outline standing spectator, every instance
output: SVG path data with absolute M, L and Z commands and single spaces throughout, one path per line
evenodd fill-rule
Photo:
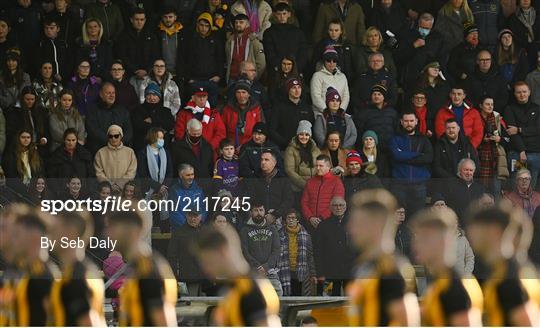
M 206 12 L 211 14 L 215 22 L 216 28 L 224 30 L 228 30 L 230 23 L 230 12 L 229 14 L 230 4 L 233 2 L 230 0 L 202 0 L 197 3 L 193 12 L 194 14 L 194 18 L 198 17 L 201 13 Z
M 283 292 L 278 273 L 280 258 L 280 237 L 276 225 L 268 223 L 265 206 L 255 201 L 251 207 L 249 219 L 244 227 L 240 230 L 240 237 L 242 245 L 242 252 L 251 268 L 267 278 L 272 284 L 278 296 L 282 296 Z
M 187 132 L 183 139 L 176 140 L 171 147 L 171 151 L 173 162 L 175 167 L 183 163 L 189 164 L 194 167 L 196 176 L 202 178 L 211 178 L 213 175 L 214 153 L 211 145 L 202 137 L 203 127 L 200 121 L 194 118 L 187 122 Z
M 276 19 L 277 23 L 273 25 L 264 32 L 263 39 L 264 51 L 266 58 L 266 66 L 270 71 L 274 71 L 278 69 L 280 64 L 280 60 L 285 56 L 294 56 L 297 61 L 297 70 L 303 74 L 307 63 L 307 55 L 304 50 L 307 48 L 307 42 L 303 32 L 299 27 L 289 23 L 289 20 L 292 14 L 292 9 L 289 4 L 283 2 L 279 2 L 274 6 L 273 15 Z
M 498 32 L 501 28 L 504 22 L 504 16 L 501 7 L 500 0 L 470 0 L 469 4 L 474 16 L 474 21 L 479 29 L 479 38 L 482 46 L 486 49 L 493 52 L 496 46 L 498 39 Z
M 42 11 L 40 7 L 40 2 L 33 0 L 17 0 L 12 2 L 11 6 L 6 12 L 12 23 L 11 29 L 14 40 L 16 40 L 22 51 L 24 61 L 24 65 L 27 69 L 31 67 L 35 56 L 34 48 L 39 42 L 41 35 L 41 19 Z
M 96 19 L 103 23 L 103 36 L 105 41 L 114 42 L 118 40 L 120 35 L 124 29 L 124 21 L 119 7 L 110 0 L 96 0 L 96 2 L 88 5 L 86 11 L 86 17 Z
M 240 176 L 244 178 L 250 178 L 256 176 L 256 175 L 260 169 L 261 155 L 264 150 L 271 150 L 277 158 L 277 165 L 279 169 L 283 170 L 283 159 L 281 155 L 280 150 L 276 144 L 268 140 L 268 136 L 269 132 L 267 126 L 264 122 L 259 122 L 254 125 L 251 141 L 250 139 L 249 141 L 241 147 L 239 156 L 240 164 Z
M 296 64 L 296 60 L 294 56 L 287 55 L 282 57 L 277 68 L 276 68 L 275 72 L 268 72 L 269 75 L 270 73 L 272 78 L 269 83 L 268 90 L 271 99 L 274 99 L 271 104 L 274 106 L 276 102 L 287 98 L 287 82 L 291 79 L 297 79 L 302 83 L 302 74 L 299 74 L 298 69 Z
M 152 84 L 156 84 L 159 88 L 162 95 L 161 102 L 163 106 L 170 110 L 172 117 L 175 117 L 181 107 L 181 101 L 179 87 L 173 79 L 173 75 L 166 70 L 166 65 L 164 59 L 156 59 L 153 63 L 153 67 L 149 74 L 141 80 L 132 80 L 132 85 L 136 88 L 136 92 L 139 96 L 141 103 L 144 103 L 145 91 L 148 85 Z
M 353 94 L 357 96 L 352 100 L 356 107 L 363 107 L 369 103 L 372 88 L 376 85 L 383 85 L 388 91 L 385 100 L 389 105 L 393 106 L 397 103 L 398 93 L 397 82 L 394 75 L 393 76 L 385 66 L 385 59 L 381 53 L 374 53 L 368 56 L 368 69 L 359 75 L 357 80 L 356 80 Z
M 90 74 L 100 77 L 102 79 L 107 76 L 107 70 L 110 66 L 113 60 L 111 41 L 107 39 L 103 36 L 104 30 L 102 23 L 100 20 L 93 18 L 88 18 L 82 25 L 82 35 L 76 41 L 78 47 L 76 56 L 78 63 L 82 60 L 87 60 L 91 66 Z
M 394 48 L 403 33 L 409 29 L 411 24 L 407 18 L 406 9 L 402 7 L 403 1 L 395 0 L 376 0 L 378 1 L 373 1 L 374 7 L 371 15 L 366 15 L 368 18 L 367 26 L 371 26 L 385 33 L 385 41 Z
M 285 151 L 285 170 L 292 183 L 292 190 L 297 194 L 301 193 L 304 189 L 308 180 L 313 177 L 316 173 L 315 165 L 316 159 L 320 154 L 320 151 L 312 137 L 311 122 L 303 120 L 299 122 L 296 134 L 296 137 L 292 138 L 288 146 Z
M 325 34 L 325 29 L 330 21 L 337 19 L 340 19 L 344 24 L 345 28 L 344 32 L 347 36 L 348 39 L 353 45 L 360 44 L 365 32 L 365 17 L 362 8 L 358 3 L 348 0 L 334 0 L 321 4 L 318 10 L 313 31 L 313 41 L 317 42 L 323 38 Z
M 495 110 L 500 111 L 505 108 L 508 101 L 508 85 L 501 74 L 500 74 L 496 64 L 493 63 L 492 55 L 487 50 L 483 50 L 478 53 L 476 61 L 477 66 L 474 72 L 468 76 L 465 82 L 470 101 L 474 104 L 479 103 L 482 97 L 488 95 L 492 95 L 494 99 Z
M 111 64 L 110 71 L 111 81 L 115 88 L 116 92 L 116 103 L 121 106 L 127 109 L 131 113 L 139 104 L 139 100 L 134 88 L 126 77 L 126 72 L 122 60 L 116 60 Z
M 296 130 L 300 121 L 305 120 L 313 124 L 315 120 L 313 110 L 302 95 L 303 91 L 303 85 L 301 80 L 294 77 L 286 81 L 287 98 L 279 98 L 274 104 L 270 124 L 270 128 L 272 140 L 277 143 L 282 151 L 286 148 L 290 141 L 296 135 Z
M 255 124 L 264 120 L 263 112 L 259 103 L 253 100 L 250 93 L 251 87 L 251 83 L 245 80 L 239 80 L 233 85 L 234 98 L 224 107 L 222 116 L 226 131 L 226 137 L 234 142 L 238 152 L 240 147 L 251 139 L 253 128 Z
M 411 112 L 404 112 L 401 117 L 401 127 L 400 132 L 391 139 L 390 148 L 393 160 L 392 176 L 393 180 L 392 191 L 401 202 L 403 202 L 409 215 L 413 215 L 424 207 L 427 194 L 426 182 L 431 178 L 431 172 L 430 167 L 433 161 L 433 149 L 430 140 L 425 136 L 419 133 L 417 129 L 418 123 L 418 119 L 415 113 Z
M 174 202 L 178 202 L 178 208 L 182 209 L 186 206 L 186 210 L 191 204 L 199 203 L 197 204 L 203 204 L 204 197 L 204 193 L 195 180 L 195 172 L 193 166 L 184 163 L 177 166 L 178 177 L 179 177 L 170 189 L 168 198 Z M 172 211 L 170 214 L 170 220 L 171 230 L 173 232 L 183 226 L 186 222 L 186 211 L 180 210 L 178 211 Z M 204 221 L 207 213 L 203 205 L 199 210 L 202 215 L 202 221 Z
M 348 221 L 348 217 L 346 216 L 347 206 L 345 199 L 341 196 L 333 196 L 330 202 L 330 208 L 331 216 L 317 227 L 317 242 L 318 244 L 316 248 L 319 252 L 317 255 L 319 281 L 328 281 L 333 283 L 331 296 L 342 296 L 342 287 L 345 291 L 346 284 L 350 278 L 354 259 L 347 234 L 346 229 Z
M 165 6 L 161 12 L 161 20 L 158 26 L 158 39 L 161 48 L 160 57 L 166 62 L 166 70 L 172 73 L 174 77 L 178 76 L 177 82 L 183 85 L 184 69 L 184 52 L 186 49 L 186 38 L 184 26 L 183 24 L 177 21 L 177 14 L 176 9 L 172 6 Z
M 49 113 L 55 109 L 59 103 L 59 95 L 63 88 L 61 83 L 59 81 L 53 74 L 53 67 L 52 63 L 46 61 L 41 64 L 38 76 L 34 80 L 32 86 L 36 92 L 38 105 L 44 109 Z M 66 75 L 63 76 L 67 77 Z
M 371 90 L 371 101 L 367 108 L 358 110 L 356 110 L 353 118 L 359 134 L 362 134 L 370 129 L 377 134 L 381 148 L 387 147 L 390 140 L 399 124 L 397 111 L 386 103 L 387 89 L 382 85 L 374 85 Z
M 281 256 L 279 264 L 279 274 L 284 296 L 311 296 L 312 283 L 316 283 L 316 275 L 312 239 L 310 235 L 300 223 L 299 225 L 300 215 L 295 209 L 290 209 L 284 215 L 286 224 L 281 228 L 280 233 Z
M 315 167 L 316 175 L 307 181 L 304 188 L 301 200 L 301 206 L 303 215 L 306 220 L 315 230 L 321 222 L 328 219 L 331 215 L 330 204 L 332 198 L 338 196 L 345 197 L 344 187 L 341 179 L 330 172 L 330 158 L 325 155 L 319 155 L 316 160 Z
M 537 52 L 536 53 L 537 57 L 536 68 L 528 74 L 525 80 L 525 81 L 529 87 L 531 92 L 531 100 L 533 103 L 540 104 L 540 51 L 539 51 Z
M 81 145 L 85 145 L 86 135 L 86 131 L 83 119 L 73 104 L 73 92 L 67 88 L 59 93 L 59 103 L 54 109 L 49 117 L 49 126 L 51 139 L 50 142 L 50 151 L 52 152 L 65 142 L 64 134 L 67 129 L 71 128 L 76 130 L 77 140 L 76 141 Z
M 188 82 L 188 86 L 192 88 L 203 87 L 207 88 L 209 95 L 209 102 L 213 109 L 217 105 L 218 91 L 218 84 L 224 77 L 225 49 L 221 36 L 212 31 L 213 21 L 211 15 L 205 12 L 200 15 L 197 19 L 195 32 L 189 39 L 186 46 L 186 60 L 185 65 L 186 69 L 185 74 L 185 78 Z
M 239 14 L 232 19 L 234 30 L 225 43 L 226 67 L 227 67 L 226 78 L 227 83 L 238 80 L 240 76 L 240 64 L 244 61 L 250 61 L 256 64 L 257 77 L 260 77 L 264 72 L 266 64 L 266 61 L 262 43 L 258 40 L 255 34 L 252 34 L 249 28 L 249 18 L 243 14 Z
M 137 152 L 142 149 L 145 143 L 144 137 L 145 138 L 150 128 L 155 127 L 163 129 L 165 131 L 171 131 L 174 127 L 174 120 L 169 109 L 163 106 L 161 100 L 163 97 L 160 88 L 157 84 L 150 82 L 144 91 L 145 99 L 144 103 L 142 104 L 131 113 L 131 117 L 133 129 L 133 142 L 134 148 Z
M 457 176 L 452 179 L 445 184 L 445 198 L 449 207 L 453 209 L 456 213 L 458 215 L 460 226 L 463 226 L 464 219 L 464 215 L 470 204 L 484 195 L 484 187 L 474 180 L 474 176 L 476 168 L 475 162 L 469 158 L 464 158 L 458 163 L 457 170 Z
M 524 80 L 529 70 L 529 64 L 526 52 L 524 49 L 518 47 L 513 41 L 513 32 L 508 29 L 504 29 L 499 34 L 499 41 L 495 57 L 496 59 L 496 64 L 501 75 L 508 85 L 513 85 L 515 82 Z
M 466 24 L 463 28 L 464 41 L 452 48 L 450 54 L 448 65 L 448 71 L 454 79 L 455 81 L 464 80 L 469 76 L 473 74 L 476 66 L 476 62 L 478 53 L 481 49 L 479 45 L 479 38 L 478 27 L 473 24 Z
M 67 84 L 66 88 L 72 90 L 74 94 L 75 106 L 81 115 L 81 116 L 85 117 L 89 108 L 95 105 L 98 100 L 100 88 L 100 79 L 94 75 L 90 75 L 91 66 L 88 60 L 81 60 L 78 64 L 75 74 Z
M 507 165 L 506 153 L 503 146 L 504 142 L 503 136 L 506 136 L 506 125 L 499 113 L 494 111 L 494 107 L 493 98 L 488 96 L 484 98 L 480 104 L 480 112 L 484 127 L 484 136 L 482 142 L 478 148 L 479 171 L 478 175 L 479 181 L 486 189 L 496 196 L 500 195 L 502 181 L 509 177 Z M 505 171 L 505 175 L 500 172 L 501 161 Z M 502 160 L 500 157 L 501 153 L 504 155 Z
M 0 64 L 2 65 L 6 62 L 8 49 L 17 48 L 15 41 L 13 37 L 13 33 L 9 33 L 11 32 L 12 23 L 6 15 L 0 14 Z
M 449 95 L 450 101 L 438 111 L 435 121 L 435 129 L 436 135 L 439 139 L 444 134 L 445 130 L 445 125 L 448 119 L 452 118 L 456 120 L 463 134 L 469 138 L 475 149 L 477 149 L 483 139 L 484 133 L 484 129 L 481 117 L 477 109 L 473 107 L 472 103 L 465 100 L 466 96 L 464 88 L 459 85 L 454 85 Z
M 380 30 L 373 26 L 372 26 L 367 29 L 362 41 L 362 44 L 357 47 L 354 61 L 356 65 L 355 70 L 357 76 L 368 70 L 369 58 L 373 53 L 380 53 L 384 59 L 384 65 L 392 76 L 397 77 L 397 69 L 394 62 L 392 52 L 385 44 L 383 36 Z
M 536 210 L 540 205 L 540 193 L 534 190 L 531 185 L 531 172 L 526 169 L 522 169 L 516 173 L 516 183 L 515 190 L 509 193 L 505 193 L 504 196 L 507 199 L 512 202 L 513 206 L 520 208 L 530 217 L 532 218 Z
M 337 66 L 338 56 L 337 52 L 332 47 L 328 47 L 322 55 L 324 62 L 322 68 L 314 74 L 311 80 L 311 85 L 310 89 L 311 93 L 311 98 L 313 105 L 313 110 L 315 114 L 324 112 L 323 111 L 326 107 L 326 92 L 329 87 L 332 87 L 338 91 L 342 98 L 341 108 L 342 106 L 346 111 L 349 105 L 350 98 L 348 82 L 346 76 L 341 72 Z
M 270 118 L 272 113 L 271 112 L 271 103 L 267 93 L 265 90 L 266 89 L 261 82 L 257 77 L 258 75 L 257 71 L 256 64 L 250 61 L 244 61 L 240 63 L 240 76 L 251 84 L 250 93 L 254 100 L 258 102 L 261 106 L 266 118 Z M 232 83 L 229 88 L 228 99 L 234 98 L 234 89 L 235 83 Z
M 336 19 L 329 22 L 327 36 L 319 41 L 314 47 L 313 53 L 312 68 L 314 67 L 317 71 L 324 65 L 324 60 L 323 55 L 327 48 L 332 47 L 337 53 L 338 58 L 337 61 L 337 66 L 341 72 L 345 74 L 348 80 L 353 81 L 358 72 L 355 72 L 354 61 L 354 48 L 350 41 L 344 36 L 344 24 L 340 19 Z
M 504 112 L 504 116 L 508 127 L 507 132 L 510 137 L 512 144 L 512 152 L 509 157 L 514 160 L 517 159 L 523 163 L 527 163 L 527 167 L 531 172 L 532 177 L 531 186 L 535 190 L 540 169 L 540 119 L 538 113 L 540 113 L 540 106 L 530 101 L 530 90 L 526 83 L 519 82 L 514 85 L 514 94 L 516 102 L 509 105 Z
M 368 130 L 363 133 L 361 140 L 361 143 L 359 149 L 359 153 L 361 157 L 363 166 L 366 166 L 366 170 L 371 164 L 372 168 L 373 174 L 380 178 L 389 178 L 391 173 L 390 170 L 389 159 L 387 153 L 385 149 L 379 146 L 379 142 L 378 135 L 372 130 Z
M 344 178 L 345 195 L 346 195 L 345 199 L 349 201 L 354 194 L 365 189 L 374 189 L 383 187 L 381 181 L 375 174 L 377 171 L 376 163 L 363 163 L 360 153 L 351 150 L 347 155 L 346 160 L 347 174 Z
M 72 67 L 71 62 L 73 58 L 70 55 L 71 49 L 64 40 L 59 39 L 59 33 L 60 29 L 57 21 L 49 16 L 43 20 L 44 37 L 38 44 L 37 50 L 35 48 L 36 55 L 33 72 L 39 71 L 41 68 L 43 63 L 46 62 L 51 63 L 53 67 L 53 75 L 56 80 L 61 81 L 64 79 L 68 80 Z
M 346 162 L 347 157 L 348 149 L 343 148 L 341 138 L 340 132 L 336 131 L 332 131 L 327 134 L 325 139 L 324 146 L 321 150 L 321 154 L 327 155 L 331 160 L 331 170 L 334 174 L 342 177 L 348 174 Z
M 463 32 L 465 25 L 474 23 L 474 16 L 468 4 L 468 0 L 448 0 L 438 13 L 434 30 L 440 32 L 445 41 L 445 50 L 450 51 L 459 44 L 463 42 L 464 38 Z
M 422 90 L 417 90 L 412 93 L 412 97 L 411 101 L 412 103 L 411 109 L 415 114 L 418 120 L 418 124 L 417 128 L 419 133 L 429 138 L 432 137 L 435 130 L 435 119 L 437 111 L 428 107 L 427 104 L 426 92 Z
M 450 86 L 442 73 L 440 65 L 438 62 L 431 62 L 424 67 L 416 85 L 416 88 L 424 91 L 427 99 L 427 110 L 436 114 L 438 111 L 445 103 L 448 99 L 448 95 L 450 92 Z
M 439 138 L 434 148 L 433 175 L 437 178 L 443 178 L 445 179 L 454 177 L 457 171 L 457 166 L 460 161 L 465 158 L 471 159 L 476 163 L 478 163 L 477 153 L 467 137 L 460 133 L 460 128 L 455 119 L 448 119 L 445 123 L 445 134 Z
M 214 165 L 213 175 L 214 187 L 215 191 L 225 190 L 230 192 L 233 195 L 238 195 L 240 187 L 239 160 L 235 156 L 235 147 L 233 142 L 227 139 L 223 139 L 219 144 L 218 151 L 219 156 Z
M 94 161 L 94 166 L 97 180 L 100 182 L 107 181 L 112 184 L 113 192 L 120 193 L 127 182 L 135 178 L 137 167 L 137 159 L 133 149 L 123 145 L 123 131 L 121 127 L 113 124 L 106 131 L 109 141 L 107 145 L 103 147 L 96 153 Z
M 507 26 L 513 33 L 515 38 L 515 42 L 518 47 L 524 48 L 528 51 L 533 50 L 532 45 L 536 42 L 540 41 L 540 21 L 537 21 L 536 16 L 536 8 L 532 5 L 534 1 L 526 0 L 517 0 L 517 7 L 507 19 Z
M 329 87 L 326 92 L 326 107 L 322 114 L 317 114 L 314 127 L 314 138 L 319 146 L 322 147 L 325 142 L 327 134 L 336 130 L 343 138 L 343 147 L 347 149 L 353 148 L 356 142 L 357 136 L 357 131 L 351 116 L 341 107 L 341 97 L 337 90 L 331 87 Z
M 126 28 L 119 37 L 116 47 L 116 56 L 123 61 L 125 69 L 130 75 L 132 74 L 137 82 L 141 82 L 147 75 L 154 62 L 159 56 L 158 50 L 159 48 L 155 33 L 150 28 L 146 26 L 146 12 L 142 9 L 134 9 L 130 17 L 131 26 Z
M 23 88 L 31 85 L 30 77 L 23 69 L 21 59 L 21 52 L 18 48 L 8 49 L 5 57 L 6 61 L 1 63 L 2 67 L 0 78 L 0 107 L 6 109 L 15 104 L 19 98 Z
M 57 23 L 59 27 L 59 32 L 58 39 L 64 41 L 70 49 L 75 46 L 75 41 L 81 30 L 82 10 L 78 4 L 72 5 L 72 2 L 68 0 L 54 0 L 55 7 L 53 12 L 49 14 Z
M 395 220 L 395 224 L 397 225 L 395 238 L 395 242 L 396 248 L 401 255 L 410 258 L 412 257 L 411 248 L 411 243 L 413 235 L 409 228 L 407 223 L 405 223 L 407 217 L 405 207 L 398 203 L 398 207 L 396 211 Z
M 272 13 L 272 8 L 266 1 L 262 0 L 237 0 L 232 4 L 230 13 L 233 17 L 239 14 L 245 14 L 249 19 L 251 33 L 255 34 L 259 40 L 262 40 L 264 32 L 271 26 L 270 20 Z

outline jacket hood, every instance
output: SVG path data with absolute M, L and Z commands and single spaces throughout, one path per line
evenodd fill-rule
M 334 74 L 328 70 L 326 68 L 323 64 L 320 70 L 320 72 L 322 72 L 326 75 L 330 76 L 337 75 L 341 73 L 338 67 L 336 67 L 336 72 Z

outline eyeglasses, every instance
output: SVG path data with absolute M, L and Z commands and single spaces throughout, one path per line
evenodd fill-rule
M 109 140 L 110 139 L 114 139 L 112 138 L 116 139 L 120 138 L 120 134 L 115 134 L 113 135 L 108 135 Z

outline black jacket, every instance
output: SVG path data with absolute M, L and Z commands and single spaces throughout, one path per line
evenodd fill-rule
M 147 151 L 146 146 L 137 153 L 137 179 L 139 179 L 142 193 L 146 193 L 151 187 L 157 193 L 162 185 L 171 186 L 173 179 L 173 173 L 177 171 L 173 167 L 172 157 L 169 151 L 165 149 L 167 161 L 166 166 L 165 178 L 162 184 L 157 181 L 153 180 L 150 175 L 147 156 Z
M 386 106 L 381 109 L 379 109 L 373 105 L 369 105 L 366 109 L 356 110 L 353 119 L 358 131 L 358 136 L 362 136 L 365 131 L 372 130 L 377 134 L 379 142 L 379 149 L 380 145 L 387 146 L 391 137 L 393 136 L 399 124 L 398 113 L 393 107 Z M 361 143 L 362 138 L 358 138 L 357 143 Z
M 460 81 L 462 74 L 466 74 L 468 76 L 472 75 L 475 71 L 476 65 L 476 60 L 478 53 L 483 49 L 479 46 L 473 48 L 468 42 L 464 41 L 456 46 L 451 50 L 449 59 L 448 64 L 448 72 L 451 78 L 455 81 Z
M 251 201 L 261 202 L 264 206 L 267 212 L 271 209 L 277 212 L 277 216 L 284 215 L 293 205 L 293 198 L 291 186 L 291 182 L 284 172 L 279 169 L 278 168 L 275 176 L 267 181 L 260 173 L 256 176 L 252 178 L 247 178 L 243 180 L 244 188 L 244 196 L 251 197 Z
M 152 68 L 154 62 L 159 56 L 159 46 L 157 40 L 156 35 L 146 28 L 138 32 L 130 26 L 124 30 L 120 36 L 118 42 L 116 49 L 116 56 L 123 61 L 127 74 L 132 74 L 137 70 L 142 69 L 148 71 Z
M 95 48 L 96 53 L 96 57 L 94 61 L 90 61 L 91 67 L 91 74 L 99 77 L 104 78 L 109 76 L 109 70 L 112 64 L 113 58 L 113 54 L 112 47 L 110 42 L 103 39 Z M 76 61 L 80 63 L 80 61 L 85 60 L 90 60 L 90 54 L 93 49 L 93 47 L 89 45 L 85 45 L 82 40 L 82 37 L 76 40 L 77 51 L 76 49 Z
M 422 89 L 426 94 L 428 111 L 436 114 L 441 107 L 448 101 L 451 88 L 449 83 L 441 79 L 434 87 L 430 85 L 422 88 L 418 83 L 417 85 L 418 89 Z M 406 100 L 410 102 L 414 89 L 409 90 Z
M 212 33 L 207 37 L 202 37 L 195 32 L 188 41 L 185 52 L 186 56 L 186 61 L 185 65 L 186 71 L 186 80 L 207 80 L 214 76 L 224 77 L 225 52 L 225 48 L 223 40 L 217 33 Z
M 79 6 L 70 5 L 67 9 L 65 13 L 61 13 L 57 11 L 53 11 L 50 15 L 57 22 L 60 29 L 58 36 L 58 39 L 65 41 L 69 47 L 75 46 L 75 41 L 78 35 L 82 34 L 81 33 L 82 20 L 80 8 L 75 8 Z
M 531 152 L 540 152 L 540 105 L 530 102 L 522 105 L 516 103 L 512 103 L 507 106 L 504 112 L 504 118 L 507 126 L 515 126 L 522 129 L 521 133 L 510 137 L 511 139 L 512 147 L 518 152 L 524 151 Z
M 47 138 L 48 142 L 51 142 L 49 130 L 49 120 L 47 112 L 44 108 L 34 105 L 33 109 L 24 109 L 20 107 L 12 107 L 5 112 L 6 126 L 6 152 L 15 144 L 17 132 L 22 129 L 26 129 L 33 132 L 33 137 L 38 145 L 39 152 L 44 160 L 47 156 L 50 145 L 39 145 L 40 138 Z
M 433 174 L 433 178 L 451 178 L 456 176 L 457 170 L 457 165 L 462 158 L 470 158 L 475 162 L 477 167 L 479 167 L 478 157 L 477 152 L 466 136 L 460 135 L 456 144 L 452 144 L 444 134 L 436 143 L 434 149 Z
M 516 15 L 516 12 L 508 17 L 506 24 L 506 27 L 513 32 L 513 39 L 515 43 L 518 47 L 524 48 L 528 48 L 529 43 L 528 38 L 528 30 L 526 26 L 522 23 Z M 540 41 L 540 20 L 536 19 L 532 27 L 534 34 L 534 38 L 533 42 L 537 42 Z
M 333 216 L 321 222 L 317 229 L 317 236 L 315 249 L 319 251 L 315 258 L 318 275 L 326 277 L 326 279 L 350 279 L 354 260 L 346 230 L 347 220 L 346 216 L 340 221 L 338 217 Z
M 301 29 L 292 24 L 274 24 L 264 32 L 263 39 L 263 43 L 266 61 L 266 65 L 267 69 L 272 70 L 279 67 L 283 57 L 293 55 L 296 60 L 296 65 L 298 72 L 303 73 L 307 60 L 307 41 Z
M 369 17 L 367 26 L 374 26 L 378 28 L 381 32 L 385 41 L 388 37 L 385 32 L 388 31 L 392 32 L 396 37 L 398 39 L 405 32 L 410 29 L 410 24 L 407 18 L 407 10 L 403 8 L 399 2 L 394 1 L 388 11 L 382 8 L 380 1 L 375 6 L 372 16 L 365 16 Z
M 47 167 L 47 175 L 50 179 L 49 182 L 50 186 L 54 191 L 59 192 L 65 189 L 66 180 L 71 176 L 77 176 L 82 179 L 95 177 L 95 172 L 93 164 L 93 158 L 89 151 L 82 146 L 77 144 L 75 151 L 71 157 L 65 150 L 63 146 L 58 147 L 50 156 Z
M 173 161 L 173 167 L 177 168 L 182 163 L 187 163 L 194 167 L 195 177 L 201 179 L 210 179 L 213 175 L 214 162 L 213 159 L 213 150 L 211 145 L 202 138 L 200 140 L 200 156 L 198 157 L 194 154 L 191 146 L 187 140 L 188 136 L 187 135 L 181 140 L 176 140 L 171 146 L 171 153 Z
M 312 107 L 307 102 L 305 98 L 302 98 L 298 104 L 293 103 L 289 98 L 284 99 L 278 99 L 274 105 L 270 123 L 269 126 L 270 134 L 272 141 L 276 143 L 282 150 L 286 149 L 291 139 L 295 136 L 298 125 L 301 120 L 305 120 L 310 121 L 313 125 L 315 120 Z
M 87 146 L 93 155 L 103 146 L 107 145 L 108 141 L 107 131 L 110 126 L 114 124 L 123 128 L 123 141 L 124 145 L 130 145 L 132 140 L 133 134 L 132 124 L 130 118 L 129 112 L 124 108 L 115 104 L 110 108 L 106 108 L 105 104 L 100 99 L 96 104 L 89 108 L 85 121 L 87 134 Z
M 116 103 L 121 106 L 127 109 L 129 113 L 132 113 L 136 107 L 140 105 L 138 97 L 133 86 L 129 82 L 125 77 L 122 81 L 111 81 L 115 87 L 116 93 Z
M 383 186 L 379 178 L 377 175 L 369 174 L 362 171 L 356 176 L 345 176 L 343 180 L 345 189 L 345 198 L 348 202 L 351 198 L 351 196 L 357 192 L 368 189 L 382 188 Z
M 133 148 L 137 151 L 143 148 L 146 143 L 145 141 L 146 135 L 150 128 L 155 127 L 161 128 L 167 132 L 173 130 L 175 122 L 173 117 L 171 114 L 170 109 L 163 107 L 160 103 L 152 104 L 145 102 L 136 108 L 131 114 L 132 123 L 134 135 L 133 136 Z M 147 117 L 151 119 L 152 123 L 144 122 Z
M 485 191 L 483 185 L 475 181 L 468 187 L 466 183 L 460 178 L 454 177 L 455 178 L 449 179 L 445 182 L 444 195 L 447 205 L 457 213 L 461 227 L 464 221 L 464 215 L 470 204 L 481 197 Z
M 347 40 L 343 40 L 343 39 L 338 42 L 333 41 L 327 38 L 320 41 L 314 46 L 312 63 L 310 68 L 315 70 L 318 66 L 316 65 L 322 65 L 322 56 L 324 52 L 328 46 L 332 46 L 336 51 L 338 55 L 338 62 L 337 64 L 341 72 L 345 74 L 349 82 L 356 80 L 357 72 L 354 65 L 355 61 L 355 49 L 353 45 Z
M 43 38 L 39 43 L 37 49 L 35 49 L 37 54 L 34 66 L 35 72 L 39 74 L 42 63 L 47 62 L 52 63 L 53 69 L 53 75 L 60 74 L 63 80 L 67 81 L 71 75 L 72 68 L 73 68 L 72 63 L 73 57 L 71 56 L 72 50 L 64 40 Z
M 359 76 L 355 84 L 354 90 L 352 93 L 353 97 L 354 97 L 352 101 L 356 108 L 364 106 L 371 101 L 371 90 L 373 86 L 377 84 L 384 85 L 387 89 L 385 100 L 389 105 L 394 106 L 397 101 L 397 84 L 393 75 L 385 68 L 384 68 L 377 72 L 370 69 Z
M 277 145 L 272 142 L 267 140 L 263 145 L 258 145 L 252 140 L 251 140 L 242 146 L 239 158 L 240 166 L 240 176 L 244 178 L 252 178 L 256 176 L 260 170 L 260 162 L 262 151 L 268 149 L 274 151 L 272 152 L 277 155 L 278 160 L 277 166 L 281 172 L 284 170 L 284 163 L 283 158 L 279 149 Z
M 183 281 L 203 280 L 203 275 L 198 263 L 196 256 L 193 254 L 191 245 L 198 237 L 200 230 L 199 228 L 195 228 L 186 223 L 172 232 L 168 250 L 168 259 L 174 273 L 178 280 Z
M 494 97 L 494 105 L 495 111 L 501 112 L 508 102 L 509 89 L 507 84 L 495 67 L 495 63 L 493 63 L 491 69 L 486 73 L 481 72 L 476 68 L 475 72 L 465 80 L 467 96 L 475 106 L 480 102 L 482 96 L 487 95 Z

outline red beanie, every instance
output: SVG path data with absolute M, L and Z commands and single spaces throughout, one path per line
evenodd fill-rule
M 360 154 L 356 151 L 349 151 L 351 152 L 347 153 L 346 163 L 347 165 L 351 163 L 352 162 L 357 162 L 361 165 L 362 164 L 362 160 Z

